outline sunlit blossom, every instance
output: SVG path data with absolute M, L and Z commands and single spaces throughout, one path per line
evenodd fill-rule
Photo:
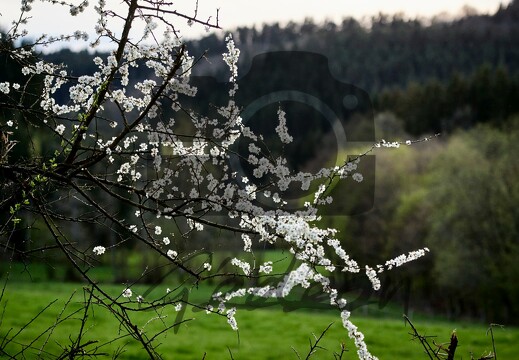
M 131 289 L 129 288 L 125 288 L 127 289 L 123 290 L 122 295 L 123 297 L 128 298 L 132 297 L 133 294 Z

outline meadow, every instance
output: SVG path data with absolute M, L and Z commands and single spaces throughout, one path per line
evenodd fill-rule
M 355 349 L 336 312 L 304 309 L 291 311 L 278 305 L 250 311 L 246 309 L 239 310 L 236 317 L 239 327 L 239 332 L 232 331 L 225 318 L 187 307 L 178 312 L 170 308 L 159 314 L 147 312 L 136 312 L 132 317 L 139 327 L 149 334 L 163 326 L 163 322 L 170 324 L 183 320 L 188 320 L 159 336 L 154 342 L 165 359 L 288 359 L 306 358 L 311 341 L 315 343 L 314 334 L 318 337 L 328 326 L 332 324 L 319 344 L 321 348 L 313 355 L 313 359 L 334 359 L 334 352 L 340 352 L 341 343 L 345 343 L 347 351 L 342 359 L 356 359 Z M 59 353 L 70 344 L 81 325 L 81 303 L 84 299 L 83 285 L 79 283 L 65 283 L 42 281 L 24 281 L 14 279 L 7 282 L 1 301 L 0 348 L 5 348 L 9 354 L 36 339 L 31 345 L 30 358 L 51 358 L 50 354 Z M 410 333 L 411 329 L 404 321 L 399 307 L 389 305 L 380 309 L 375 304 L 358 309 L 352 316 L 352 321 L 364 332 L 370 351 L 381 359 L 428 359 L 420 344 Z M 456 330 L 459 341 L 456 359 L 478 359 L 492 350 L 492 341 L 485 324 L 468 322 L 451 322 L 414 313 L 411 320 L 421 334 L 433 336 L 436 343 L 448 342 L 452 331 Z M 89 310 L 85 335 L 81 341 L 98 341 L 89 346 L 100 346 L 100 352 L 110 354 L 103 358 L 111 358 L 114 351 L 120 354 L 119 359 L 144 359 L 146 355 L 139 344 L 132 340 L 105 309 L 94 306 Z M 493 328 L 498 359 L 515 359 L 519 351 L 519 328 Z M 190 291 L 190 301 L 196 302 L 206 300 L 212 289 L 205 286 Z M 114 294 L 121 291 L 121 285 L 108 285 L 107 289 Z M 18 333 L 14 341 L 6 345 L 4 336 Z M 134 287 L 134 294 L 145 293 L 150 287 Z M 52 328 L 58 318 L 63 319 L 76 311 L 74 315 Z M 42 352 L 38 351 L 50 333 L 50 339 Z M 110 343 L 111 339 L 119 338 L 116 342 Z M 28 324 L 39 313 L 38 317 Z

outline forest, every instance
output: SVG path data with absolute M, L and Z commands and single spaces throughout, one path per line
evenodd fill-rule
M 237 47 L 241 50 L 240 75 L 253 85 L 246 97 L 253 98 L 269 87 L 268 81 L 275 83 L 285 79 L 284 66 L 268 66 L 269 73 L 258 79 L 248 77 L 254 55 L 279 51 L 318 53 L 327 59 L 331 76 L 367 97 L 344 122 L 349 137 L 365 141 L 404 141 L 437 134 L 442 136 L 415 146 L 373 152 L 374 172 L 365 179 L 372 182 L 373 189 L 358 193 L 337 187 L 329 216 L 323 216 L 321 221 L 339 229 L 341 240 L 356 259 L 375 264 L 409 250 L 426 246 L 431 250 L 428 256 L 382 277 L 382 281 L 387 290 L 381 294 L 365 290 L 360 294 L 366 301 L 395 302 L 404 307 L 406 312 L 412 309 L 447 316 L 452 319 L 468 318 L 489 322 L 519 325 L 519 209 L 519 163 L 516 158 L 519 153 L 519 0 L 515 0 L 490 15 L 470 13 L 455 19 L 409 19 L 401 15 L 378 15 L 368 25 L 347 17 L 340 23 L 316 23 L 308 18 L 304 23 L 266 24 L 259 28 L 239 28 L 232 31 Z M 316 114 L 307 115 L 308 108 L 295 109 L 296 116 L 287 119 L 289 131 L 293 129 L 297 142 L 286 149 L 291 166 L 303 169 L 333 162 L 336 157 L 364 151 L 362 147 L 344 150 L 332 139 L 330 127 Z M 225 50 L 224 37 L 212 34 L 200 39 L 187 41 L 187 49 L 200 59 L 193 74 L 225 81 L 223 62 L 217 60 Z M 95 71 L 94 56 L 105 58 L 109 55 L 63 50 L 41 56 L 53 62 L 66 61 L 70 73 L 77 76 Z M 302 58 L 290 61 L 291 72 L 308 80 L 323 99 L 335 97 L 334 89 L 319 88 L 319 75 Z M 368 282 L 339 274 L 332 276 L 338 287 L 345 291 L 371 288 Z M 0 81 L 16 82 L 17 65 L 2 54 Z M 268 119 L 273 115 L 269 109 L 255 123 L 265 134 L 266 144 L 274 130 Z M 32 137 L 40 142 L 31 146 L 42 154 L 52 152 L 44 138 Z M 15 146 L 10 157 L 32 156 L 29 146 Z M 16 246 L 23 247 L 28 230 L 17 232 L 12 239 Z M 191 246 L 209 241 L 212 236 L 197 236 Z M 144 68 L 133 81 L 151 77 Z M 0 109 L 0 116 L 7 119 L 12 109 Z M 35 77 L 31 86 L 41 86 L 41 79 Z M 81 227 L 86 225 L 78 224 L 78 234 L 85 234 Z M 212 102 L 219 102 L 217 91 Z M 29 96 L 21 101 L 35 101 Z M 3 49 L 13 44 L 3 43 Z M 21 134 L 18 142 L 25 143 Z

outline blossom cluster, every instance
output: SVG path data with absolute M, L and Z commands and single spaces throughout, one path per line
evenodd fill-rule
M 132 208 L 129 213 L 136 215 L 121 220 L 118 212 L 109 220 L 119 225 L 118 237 L 139 239 L 167 261 L 189 271 L 185 262 L 190 257 L 172 240 L 176 230 L 185 239 L 191 234 L 213 228 L 241 233 L 244 254 L 253 255 L 254 249 L 268 244 L 281 243 L 298 262 L 298 268 L 287 273 L 277 284 L 259 287 L 246 287 L 227 293 L 214 294 L 214 299 L 218 304 L 217 312 L 225 317 L 233 330 L 237 330 L 236 308 L 226 308 L 229 300 L 250 295 L 266 298 L 284 298 L 298 287 L 307 288 L 316 283 L 328 297 L 331 305 L 337 306 L 349 337 L 354 339 L 360 359 L 375 359 L 368 351 L 362 334 L 349 319 L 350 315 L 345 309 L 347 302 L 331 284 L 327 274 L 337 271 L 360 274 L 362 268 L 376 291 L 381 286 L 378 274 L 422 257 L 429 251 L 425 248 L 395 257 L 380 265 L 359 264 L 348 254 L 336 229 L 323 227 L 319 224 L 321 206 L 332 204 L 333 198 L 329 194 L 330 180 L 341 180 L 349 177 L 358 182 L 363 181 L 363 175 L 357 171 L 359 158 L 312 172 L 294 171 L 283 156 L 275 156 L 265 149 L 263 138 L 246 125 L 240 115 L 241 109 L 236 100 L 239 52 L 231 35 L 226 38 L 227 52 L 222 55 L 230 73 L 227 103 L 219 106 L 211 104 L 217 111 L 212 114 L 200 114 L 184 105 L 187 98 L 197 98 L 198 90 L 191 82 L 191 71 L 196 62 L 173 29 L 167 29 L 161 41 L 150 45 L 147 39 L 156 39 L 157 17 L 140 13 L 135 18 L 144 23 L 144 29 L 137 40 L 119 39 L 120 51 L 114 51 L 104 58 L 94 57 L 95 72 L 74 78 L 63 65 L 39 61 L 34 63 L 26 62 L 21 72 L 28 79 L 35 74 L 43 77 L 43 86 L 38 106 L 44 117 L 40 126 L 47 128 L 62 147 L 52 162 L 64 160 L 59 179 L 80 179 L 84 186 L 83 195 L 94 188 Z M 235 257 L 229 262 L 239 276 L 270 276 L 275 263 L 267 259 L 258 265 L 248 258 Z M 110 12 L 105 1 L 99 0 L 95 9 L 99 15 L 96 31 L 99 37 L 114 37 L 108 28 L 107 16 Z M 312 194 L 300 209 L 288 209 L 288 189 L 295 185 Z M 275 131 L 283 146 L 292 142 L 286 114 L 280 106 Z M 236 172 L 232 165 L 236 152 L 234 147 L 241 139 L 247 143 L 246 152 L 238 155 L 250 167 L 252 176 Z M 208 261 L 191 270 L 197 281 L 212 271 L 212 264 Z M 146 67 L 152 78 L 132 81 L 132 74 L 137 67 Z M 77 15 L 90 5 L 83 0 L 78 5 L 68 4 L 71 15 Z M 20 85 L 2 82 L 0 92 L 4 94 L 20 89 Z M 69 101 L 58 104 L 56 93 L 68 90 Z M 374 147 L 399 147 L 400 143 L 382 141 Z M 127 286 L 120 295 L 130 301 L 134 292 Z M 105 247 L 97 245 L 91 250 L 98 256 L 105 254 Z M 12 54 L 21 58 L 27 57 L 26 49 L 21 48 Z M 31 11 L 31 1 L 25 0 L 22 5 L 25 12 Z M 139 295 L 135 300 L 141 304 L 145 299 Z M 183 305 L 177 302 L 175 309 L 180 312 Z M 214 222 L 213 214 L 225 219 Z M 82 31 L 73 35 L 84 40 Z M 109 213 L 106 207 L 99 211 L 103 214 Z

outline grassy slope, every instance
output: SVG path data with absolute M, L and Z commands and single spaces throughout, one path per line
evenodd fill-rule
M 208 359 L 229 359 L 229 348 L 235 359 L 297 359 L 292 346 L 305 358 L 308 348 L 308 341 L 313 333 L 319 335 L 330 323 L 334 323 L 321 344 L 326 350 L 320 350 L 314 358 L 319 359 L 333 358 L 332 352 L 338 350 L 341 342 L 346 341 L 350 352 L 345 359 L 355 358 L 353 344 L 349 341 L 337 313 L 300 311 L 284 312 L 278 308 L 238 312 L 237 318 L 240 328 L 239 335 L 231 330 L 224 318 L 206 315 L 188 308 L 182 318 L 196 318 L 181 325 L 176 334 L 172 331 L 156 340 L 161 343 L 159 350 L 166 359 L 201 359 L 206 351 Z M 35 283 L 10 281 L 1 305 L 8 301 L 0 328 L 0 337 L 12 328 L 16 331 L 29 321 L 31 317 L 53 300 L 58 300 L 32 324 L 25 329 L 17 340 L 23 343 L 32 339 L 53 323 L 73 289 L 78 290 L 65 314 L 81 307 L 76 303 L 83 299 L 81 284 Z M 410 340 L 409 329 L 396 313 L 391 316 L 358 316 L 354 314 L 352 320 L 364 333 L 370 350 L 381 359 L 426 359 L 418 342 Z M 471 351 L 476 358 L 491 349 L 491 342 L 484 325 L 465 323 L 451 323 L 433 320 L 415 320 L 415 326 L 424 334 L 438 336 L 437 342 L 447 341 L 452 330 L 456 328 L 460 344 L 457 352 L 458 358 L 469 359 Z M 120 334 L 119 328 L 106 311 L 96 308 L 89 318 L 89 330 L 85 339 L 94 339 L 102 342 L 107 341 Z M 495 329 L 496 345 L 499 358 L 506 359 L 515 358 L 519 352 L 519 328 Z M 46 350 L 56 353 L 61 346 L 66 346 L 70 335 L 76 333 L 80 324 L 78 320 L 69 320 L 56 328 Z M 110 352 L 128 342 L 120 359 L 143 359 L 145 355 L 137 344 L 126 338 L 104 350 Z M 140 312 L 135 319 L 142 327 L 154 314 Z M 163 315 L 168 315 L 165 321 L 171 324 L 179 314 L 169 308 Z M 192 296 L 193 300 L 206 298 L 209 289 L 201 289 L 199 293 Z M 149 332 L 160 327 L 160 323 L 156 321 L 148 324 L 146 328 Z M 110 290 L 116 293 L 121 291 L 122 287 L 113 285 Z M 12 350 L 16 345 L 10 345 Z

